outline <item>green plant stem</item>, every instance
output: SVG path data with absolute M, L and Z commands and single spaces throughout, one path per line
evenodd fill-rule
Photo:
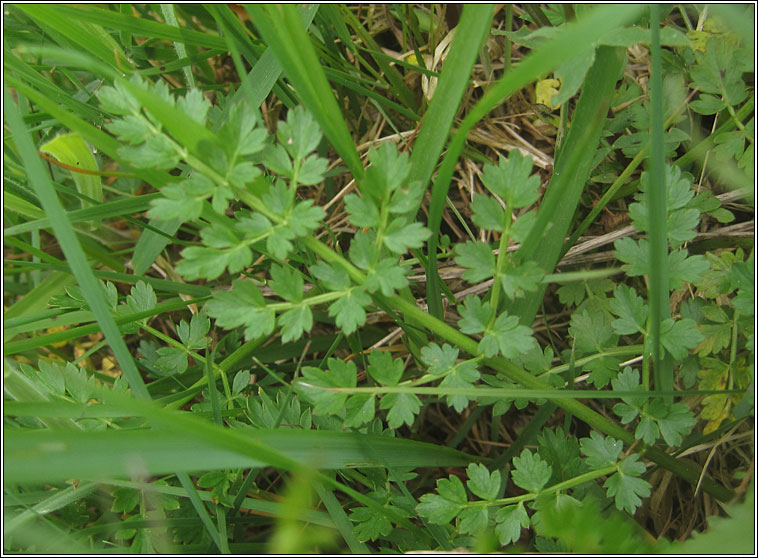
M 185 491 L 208 533 L 215 544 L 222 553 L 224 549 L 229 553 L 228 546 L 225 548 L 221 540 L 219 533 L 208 512 L 198 494 L 197 490 L 190 478 L 186 473 L 175 473 Z
M 666 193 L 667 189 L 664 164 L 663 95 L 662 69 L 660 39 L 660 6 L 651 4 L 651 32 L 652 36 L 651 55 L 652 66 L 650 81 L 651 116 L 651 151 L 649 161 L 649 189 L 648 196 L 650 257 L 649 268 L 649 334 L 652 341 L 653 369 L 655 390 L 670 391 L 673 386 L 673 372 L 664 360 L 660 344 L 661 324 L 669 315 L 668 248 L 666 214 Z
M 173 4 L 161 4 L 161 10 L 167 24 L 178 28 L 179 24 L 176 17 Z M 191 88 L 195 88 L 195 82 L 192 70 L 191 65 L 182 67 L 188 87 Z M 184 43 L 180 42 L 174 42 L 175 50 L 176 48 L 177 58 L 186 58 L 188 55 Z
M 463 395 L 470 398 L 487 397 L 560 400 L 565 399 L 616 399 L 624 397 L 644 397 L 639 391 L 626 390 L 601 391 L 597 390 L 547 389 L 475 387 L 448 388 L 442 387 L 422 387 L 414 385 L 356 387 L 328 387 L 314 386 L 305 382 L 300 383 L 311 387 L 333 392 L 356 394 L 370 394 L 375 395 L 393 393 L 405 393 L 409 394 L 447 396 L 452 395 Z M 735 393 L 745 393 L 740 390 L 680 390 L 682 391 L 660 392 L 650 393 L 648 397 L 661 395 L 683 397 Z
M 603 468 L 591 471 L 548 487 L 538 492 L 533 492 L 513 497 L 503 498 L 495 500 L 486 500 L 469 502 L 462 506 L 467 508 L 501 506 L 516 504 L 523 502 L 537 499 L 541 495 L 554 493 L 570 489 L 585 483 L 615 472 L 618 470 L 618 464 L 613 464 Z
M 498 313 L 499 297 L 502 286 L 501 280 L 505 273 L 508 260 L 507 249 L 510 238 L 510 229 L 512 221 L 512 216 L 511 207 L 506 207 L 506 217 L 502 234 L 500 239 L 498 256 L 496 266 L 496 270 L 491 291 L 490 304 L 495 311 L 490 321 L 489 328 L 493 325 Z

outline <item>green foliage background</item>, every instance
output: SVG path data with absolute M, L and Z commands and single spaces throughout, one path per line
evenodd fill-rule
M 16 5 L 4 6 L 4 438 L 5 552 L 361 553 L 449 550 L 611 553 L 747 550 L 750 542 L 731 536 L 733 548 L 709 547 L 716 536 L 746 528 L 753 487 L 754 293 L 753 213 L 754 153 L 752 6 L 434 5 Z M 713 518 L 713 532 L 678 544 L 719 512 L 717 499 L 735 519 Z M 613 243 L 613 250 L 582 259 L 576 255 Z

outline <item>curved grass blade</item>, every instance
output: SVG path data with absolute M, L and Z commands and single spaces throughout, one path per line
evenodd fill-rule
M 59 271 L 51 273 L 37 286 L 4 312 L 4 327 L 8 320 L 21 317 L 47 309 L 47 301 L 54 295 L 63 293 L 66 287 L 75 283 L 73 276 L 69 273 L 64 273 Z M 4 340 L 8 342 L 8 336 Z
M 294 5 L 245 5 L 256 27 L 268 46 L 273 50 L 285 74 L 295 87 L 305 107 L 309 110 L 320 125 L 324 133 L 357 180 L 363 175 L 363 167 L 344 118 L 313 47 L 309 36 Z
M 9 536 L 11 533 L 31 520 L 48 514 L 56 511 L 68 505 L 87 497 L 98 489 L 97 483 L 84 483 L 77 486 L 70 486 L 64 489 L 54 492 L 48 497 L 8 520 L 3 523 L 5 536 Z M 6 505 L 14 505 L 14 495 L 6 490 L 4 494 L 6 501 Z
M 272 49 L 267 48 L 243 80 L 243 86 L 238 89 L 233 98 L 233 103 L 246 96 L 252 107 L 258 108 L 270 93 L 282 73 L 282 69 Z M 303 24 L 306 29 L 309 27 L 319 8 L 319 5 L 312 4 L 297 7 Z
M 127 477 L 135 472 L 135 467 L 154 474 L 256 466 L 272 466 L 291 470 L 306 465 L 311 468 L 332 469 L 361 466 L 450 466 L 468 464 L 469 457 L 458 451 L 425 443 L 383 436 L 324 431 L 234 429 L 222 428 L 193 415 L 161 409 L 150 403 L 142 402 L 100 387 L 98 394 L 106 404 L 128 411 L 134 416 L 145 416 L 157 428 L 141 430 L 109 430 L 102 432 L 71 432 L 51 429 L 36 431 L 5 431 L 5 482 L 59 481 L 75 477 L 93 479 Z
M 464 6 L 461 18 L 455 30 L 455 35 L 432 98 L 420 129 L 410 158 L 411 170 L 408 182 L 419 180 L 425 184 L 430 180 L 444 146 L 449 136 L 465 90 L 470 84 L 470 75 L 483 41 L 486 39 L 494 13 L 495 5 L 477 4 L 469 4 Z M 432 230 L 433 236 L 439 231 Z
M 21 78 L 53 100 L 60 106 L 65 106 L 82 117 L 95 122 L 99 121 L 102 117 L 101 113 L 93 107 L 80 101 L 75 99 L 50 81 L 44 78 L 30 66 L 15 55 L 10 49 L 3 48 L 3 61 L 4 65 L 15 74 L 17 78 Z
M 161 4 L 161 11 L 167 24 L 173 27 L 179 28 L 179 24 L 177 20 L 173 4 Z M 195 82 L 191 66 L 184 66 L 183 69 L 185 76 L 187 87 L 191 88 L 195 88 Z M 187 52 L 185 44 L 180 41 L 174 41 L 174 45 L 178 58 L 187 58 Z
M 8 125 L 12 132 L 30 179 L 45 212 L 49 217 L 58 240 L 87 301 L 92 309 L 105 336 L 113 351 L 134 394 L 138 397 L 149 398 L 149 394 L 108 308 L 101 285 L 92 273 L 81 246 L 41 163 L 31 139 L 22 121 L 18 107 L 12 99 L 6 88 L 4 88 L 4 111 Z
M 99 25 L 81 18 L 70 18 L 62 17 L 58 6 L 52 6 L 41 4 L 32 5 L 24 4 L 17 4 L 16 7 L 51 31 L 54 36 L 58 36 L 58 42 L 63 48 L 76 43 L 84 50 L 120 72 L 133 70 L 133 65 L 123 51 L 119 43 Z
M 157 193 L 131 197 L 125 197 L 102 203 L 95 206 L 72 211 L 67 213 L 68 218 L 71 223 L 85 222 L 95 219 L 103 219 L 123 216 L 141 212 L 149 208 L 150 201 L 161 196 Z M 51 227 L 50 218 L 43 217 L 24 223 L 3 229 L 3 236 L 7 237 Z

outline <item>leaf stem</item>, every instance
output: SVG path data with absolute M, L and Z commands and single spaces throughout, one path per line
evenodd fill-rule
M 510 229 L 512 221 L 512 213 L 509 203 L 506 208 L 504 228 L 500 240 L 498 257 L 496 266 L 496 270 L 492 287 L 490 302 L 494 312 L 488 327 L 492 327 L 497 317 L 500 292 L 502 287 L 501 283 L 501 279 L 505 272 L 508 258 L 507 251 L 508 245 L 510 238 Z
M 494 500 L 486 500 L 470 502 L 461 506 L 463 507 L 480 507 L 501 506 L 515 504 L 535 499 L 541 495 L 549 494 L 566 490 L 596 479 L 616 472 L 618 468 L 618 464 L 614 464 L 603 468 L 591 471 L 551 486 L 537 492 L 532 492 L 522 495 Z

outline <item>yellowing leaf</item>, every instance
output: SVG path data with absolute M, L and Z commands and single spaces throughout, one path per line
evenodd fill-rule
M 557 108 L 558 106 L 551 103 L 553 96 L 558 93 L 558 89 L 561 84 L 559 80 L 555 79 L 545 79 L 537 82 L 535 89 L 535 103 L 547 106 L 553 109 Z

